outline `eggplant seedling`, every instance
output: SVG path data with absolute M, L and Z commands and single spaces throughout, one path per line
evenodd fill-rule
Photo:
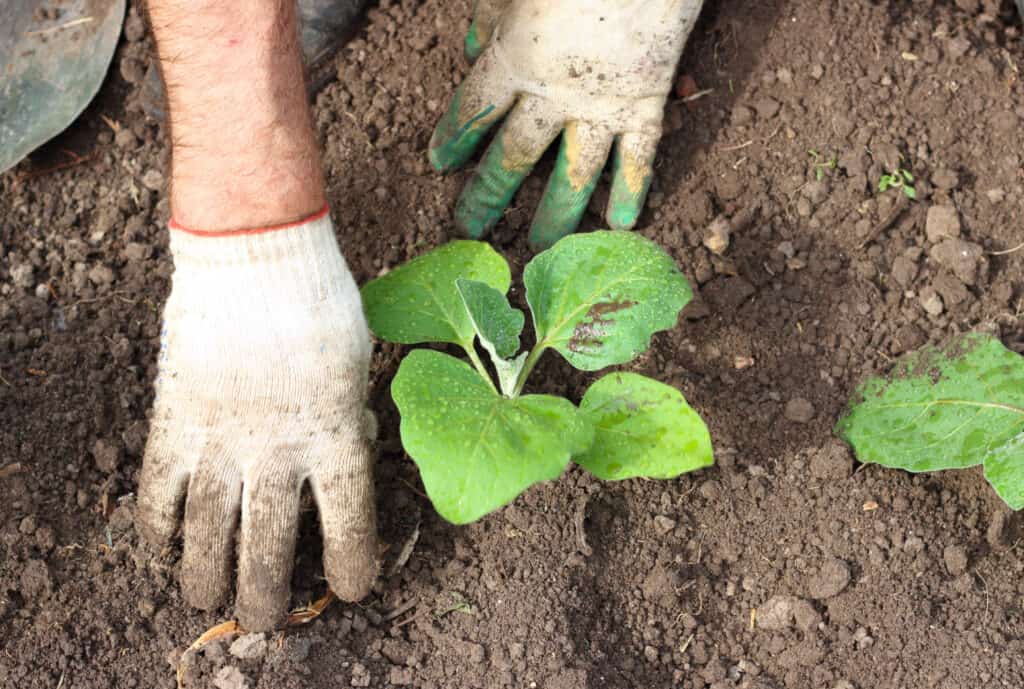
M 714 463 L 708 428 L 676 388 L 631 372 L 611 372 L 590 385 L 578 407 L 566 398 L 524 392 L 529 377 L 545 350 L 554 350 L 576 368 L 587 372 L 627 363 L 646 350 L 654 333 L 671 328 L 693 292 L 670 256 L 652 242 L 635 233 L 602 231 L 568 236 L 530 261 L 522 275 L 534 329 L 533 347 L 520 352 L 520 338 L 527 318 L 506 299 L 511 280 L 508 263 L 485 242 L 455 241 L 415 259 L 364 286 L 362 296 L 371 330 L 383 340 L 402 344 L 451 343 L 463 349 L 468 361 L 431 349 L 414 349 L 401 363 L 390 390 L 401 415 L 400 434 L 404 448 L 418 466 L 428 496 L 439 513 L 452 523 L 469 523 L 510 502 L 531 485 L 558 477 L 571 460 L 601 479 L 670 478 Z M 476 345 L 489 356 L 494 376 L 485 364 Z

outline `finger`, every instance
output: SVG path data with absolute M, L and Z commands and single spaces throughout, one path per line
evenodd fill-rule
M 368 594 L 379 570 L 379 554 L 373 486 L 371 449 L 363 435 L 352 432 L 352 444 L 346 447 L 337 447 L 324 455 L 310 481 L 321 519 L 324 544 L 324 563 L 325 573 L 332 590 L 343 600 L 358 601 Z
M 207 611 L 223 603 L 230 583 L 233 537 L 237 522 L 241 490 L 241 483 L 232 462 L 226 460 L 221 449 L 214 447 L 202 447 L 198 450 L 203 453 L 207 461 L 199 463 L 189 483 L 184 526 L 184 549 L 181 572 L 182 590 L 186 600 L 193 606 Z
M 456 225 L 463 234 L 472 238 L 481 238 L 497 223 L 519 187 L 534 165 L 557 135 L 562 126 L 562 121 L 542 99 L 526 95 L 513 110 L 494 139 L 459 199 L 455 213 Z
M 551 246 L 562 237 L 575 231 L 586 208 L 605 164 L 614 136 L 608 129 L 583 122 L 570 122 L 565 126 L 558 158 L 544 194 L 534 217 L 530 232 L 530 246 L 535 250 L 542 250 Z
M 605 217 L 611 229 L 622 230 L 632 229 L 636 224 L 645 201 L 653 173 L 653 165 L 659 137 L 644 133 L 629 132 L 621 135 L 616 144 L 611 191 Z
M 282 623 L 287 613 L 299 515 L 301 479 L 293 474 L 292 468 L 300 463 L 300 458 L 274 456 L 272 460 L 258 463 L 262 468 L 252 479 L 246 481 L 242 502 L 242 515 L 237 604 L 238 619 L 242 627 L 250 631 L 265 631 L 273 629 Z
M 145 539 L 155 545 L 163 545 L 171 538 L 177 525 L 179 510 L 188 480 L 188 474 L 185 463 L 180 460 L 179 447 L 188 446 L 177 442 L 181 436 L 162 424 L 154 422 L 146 446 L 139 486 L 139 496 L 136 520 Z
M 472 63 L 478 58 L 490 40 L 502 13 L 509 3 L 509 0 L 478 0 L 475 7 L 473 21 L 466 36 L 464 49 L 467 60 Z
M 483 57 L 456 91 L 448 108 L 433 132 L 429 148 L 429 159 L 437 171 L 446 172 L 459 167 L 467 161 L 487 131 L 507 112 L 514 102 L 514 91 L 504 72 L 489 55 Z

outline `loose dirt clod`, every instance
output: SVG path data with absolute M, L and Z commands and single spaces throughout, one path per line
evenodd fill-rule
M 811 598 L 820 600 L 834 597 L 847 588 L 851 575 L 849 565 L 845 562 L 837 558 L 827 558 L 814 576 L 812 576 L 808 584 L 808 593 Z
M 807 399 L 800 397 L 796 397 L 787 402 L 784 411 L 784 415 L 786 419 L 793 422 L 802 424 L 810 421 L 814 418 L 815 412 L 813 404 Z

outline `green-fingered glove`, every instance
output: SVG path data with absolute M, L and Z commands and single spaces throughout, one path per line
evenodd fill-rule
M 557 162 L 532 223 L 529 242 L 536 249 L 545 248 L 576 229 L 614 143 L 613 177 L 606 219 L 612 229 L 630 229 L 636 224 L 650 184 L 665 102 L 680 54 L 701 7 L 701 0 L 480 0 L 465 44 L 467 57 L 478 60 L 436 128 L 430 146 L 430 160 L 438 170 L 447 171 L 464 165 L 493 123 L 506 118 L 460 198 L 456 210 L 456 223 L 462 233 L 478 239 L 493 227 L 538 159 L 561 132 L 562 140 Z

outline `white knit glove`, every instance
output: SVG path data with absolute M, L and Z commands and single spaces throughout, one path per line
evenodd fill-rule
M 324 567 L 331 589 L 344 600 L 358 600 L 367 593 L 376 575 L 378 555 L 372 482 L 372 459 L 366 435 L 365 401 L 371 345 L 357 288 L 338 247 L 327 211 L 295 225 L 232 233 L 197 233 L 171 225 L 171 248 L 176 268 L 164 315 L 155 404 L 139 489 L 139 518 L 147 538 L 162 544 L 174 534 L 182 495 L 186 494 L 181 582 L 187 601 L 207 610 L 222 603 L 231 579 L 235 533 L 240 511 L 237 611 L 241 626 L 253 632 L 280 625 L 287 611 L 302 486 L 308 479 L 319 510 L 324 540 Z
M 635 226 L 649 187 L 665 103 L 683 47 L 702 6 L 702 0 L 478 0 L 476 16 L 466 41 L 467 56 L 480 58 L 435 130 L 430 149 L 432 164 L 444 171 L 464 164 L 489 127 L 509 113 L 459 201 L 455 219 L 461 231 L 472 237 L 484 236 L 499 219 L 519 186 L 552 141 L 562 132 L 561 152 L 531 227 L 530 244 L 542 249 L 576 228 L 615 141 L 616 145 L 612 186 L 606 217 L 612 229 L 628 229 Z

